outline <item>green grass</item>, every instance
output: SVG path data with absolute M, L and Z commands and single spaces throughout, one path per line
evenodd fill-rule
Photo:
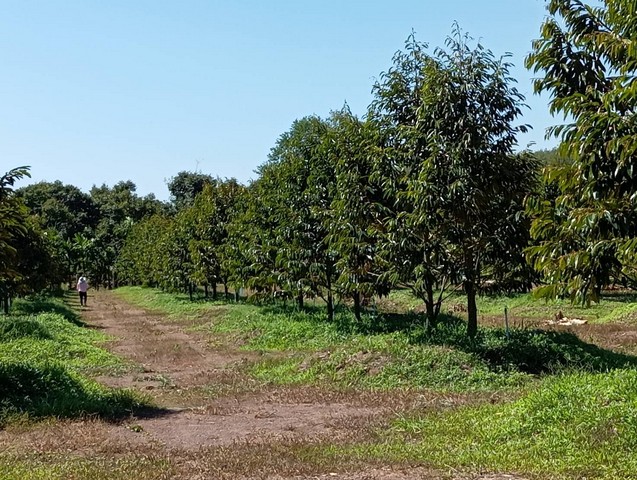
M 360 342 L 352 341 L 352 345 L 339 347 L 332 351 L 310 356 L 295 355 L 289 358 L 276 358 L 259 362 L 249 370 L 259 380 L 279 384 L 314 384 L 333 385 L 342 388 L 357 388 L 379 390 L 406 389 L 432 389 L 455 392 L 492 390 L 519 386 L 529 381 L 529 377 L 519 373 L 509 373 L 505 374 L 493 372 L 484 364 L 471 355 L 439 347 L 419 348 L 410 346 L 400 339 L 380 338 L 374 340 L 383 350 L 366 351 L 360 349 Z M 401 351 L 401 345 L 407 348 Z
M 593 323 L 604 323 L 618 321 L 630 321 L 634 322 L 637 318 L 637 294 L 630 292 L 609 292 L 602 297 L 601 303 L 593 304 L 588 307 L 573 304 L 568 300 L 544 300 L 535 298 L 531 293 L 506 295 L 478 296 L 477 303 L 479 316 L 496 316 L 504 319 L 504 308 L 508 308 L 508 313 L 513 322 L 533 322 L 553 320 L 556 314 L 561 311 L 564 316 L 571 318 L 581 318 Z M 393 310 L 404 311 L 422 307 L 422 301 L 413 296 L 409 290 L 399 290 L 391 292 L 387 299 L 379 301 L 379 306 Z M 457 310 L 457 306 L 466 307 L 466 296 L 459 291 L 450 295 L 443 304 L 441 311 L 444 312 Z
M 192 302 L 187 294 L 177 294 L 161 292 L 152 288 L 134 287 L 123 287 L 116 290 L 115 293 L 125 300 L 131 303 L 146 309 L 157 311 L 169 316 L 172 320 L 179 321 L 191 321 L 203 315 L 225 310 L 225 303 L 220 301 L 214 302 L 199 297 Z
M 85 374 L 96 374 L 115 371 L 126 367 L 120 359 L 98 346 L 108 338 L 100 332 L 82 327 L 70 322 L 64 317 L 57 313 L 41 313 L 33 316 L 15 315 L 0 319 L 0 362 L 18 361 L 29 364 L 54 362 L 63 363 L 66 367 Z
M 0 480 L 61 480 L 74 479 L 111 480 L 126 480 L 134 478 L 140 480 L 158 480 L 172 477 L 174 469 L 167 459 L 145 455 L 134 456 L 130 455 L 114 458 L 103 458 L 99 457 L 85 458 L 70 458 L 66 456 L 38 455 L 29 455 L 21 456 L 0 454 Z
M 501 405 L 484 405 L 396 420 L 388 432 L 379 432 L 381 442 L 344 449 L 341 454 L 402 461 L 421 461 L 436 467 L 452 466 L 477 471 L 516 472 L 525 475 L 530 474 L 540 478 L 637 479 L 637 458 L 634 454 L 637 444 L 637 371 L 618 370 L 607 374 L 572 374 L 545 380 L 540 387 L 513 403 Z
M 128 368 L 120 359 L 99 346 L 108 338 L 98 331 L 84 328 L 76 313 L 59 299 L 36 298 L 31 300 L 22 300 L 15 303 L 11 315 L 0 317 L 0 426 L 19 419 L 35 419 L 52 416 L 61 417 L 75 417 L 90 414 L 96 414 L 106 417 L 114 417 L 128 414 L 135 409 L 141 407 L 144 401 L 130 391 L 109 389 L 90 379 L 91 375 L 116 372 Z

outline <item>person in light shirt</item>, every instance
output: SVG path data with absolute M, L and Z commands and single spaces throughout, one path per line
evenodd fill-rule
M 80 305 L 82 306 L 86 306 L 87 302 L 87 293 L 89 286 L 86 277 L 82 276 L 79 277 L 77 284 L 77 290 L 79 294 L 80 301 Z

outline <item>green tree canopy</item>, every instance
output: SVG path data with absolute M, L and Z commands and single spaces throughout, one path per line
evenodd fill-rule
M 415 294 L 425 301 L 429 319 L 435 318 L 442 298 L 433 298 L 433 288 L 461 280 L 468 297 L 468 334 L 474 336 L 477 329 L 476 295 L 484 272 L 502 262 L 515 264 L 522 262 L 521 251 L 526 246 L 525 225 L 520 220 L 523 199 L 532 189 L 535 179 L 535 163 L 528 155 L 514 155 L 517 133 L 526 131 L 527 125 L 515 124 L 525 100 L 515 87 L 506 58 L 499 59 L 479 44 L 472 48 L 469 39 L 457 29 L 447 42 L 447 49 L 437 49 L 432 56 L 426 53 L 427 47 L 410 36 L 405 51 L 396 53 L 393 68 L 384 74 L 375 88 L 375 99 L 370 113 L 383 131 L 384 150 L 376 165 L 376 181 L 384 186 L 388 214 L 383 250 L 387 263 L 387 274 L 393 283 L 402 281 L 410 285 Z
M 533 52 L 527 59 L 527 65 L 542 76 L 535 81 L 535 91 L 551 93 L 550 108 L 552 113 L 562 113 L 570 122 L 550 129 L 548 133 L 561 139 L 560 153 L 572 161 L 557 168 L 545 168 L 544 175 L 560 189 L 554 200 L 537 198 L 528 203 L 533 218 L 532 233 L 537 243 L 529 252 L 529 257 L 537 270 L 543 273 L 548 284 L 537 292 L 545 296 L 567 295 L 579 302 L 598 300 L 603 286 L 614 279 L 637 287 L 637 178 L 636 174 L 637 126 L 635 110 L 637 70 L 637 11 L 633 0 L 610 0 L 592 5 L 578 0 L 551 0 L 548 4 L 549 16 L 542 26 L 540 38 L 533 43 Z
M 197 172 L 181 171 L 176 176 L 171 178 L 168 182 L 168 187 L 173 204 L 178 211 L 192 205 L 197 195 L 202 192 L 205 184 L 214 182 L 213 176 Z

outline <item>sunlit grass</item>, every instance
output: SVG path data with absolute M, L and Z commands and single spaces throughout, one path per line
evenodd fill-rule
M 618 370 L 607 374 L 572 374 L 545 380 L 538 388 L 515 402 L 499 405 L 483 405 L 402 418 L 394 421 L 389 432 L 379 432 L 379 443 L 349 447 L 344 454 L 399 461 L 404 460 L 421 461 L 436 467 L 453 466 L 476 471 L 495 471 L 537 475 L 537 478 L 556 478 L 621 479 L 637 478 L 637 458 L 634 454 L 637 443 L 637 371 Z
M 574 304 L 567 299 L 545 300 L 536 298 L 530 293 L 523 293 L 507 295 L 485 295 L 477 297 L 478 315 L 504 318 L 505 307 L 513 322 L 533 322 L 554 320 L 556 314 L 560 313 L 569 318 L 579 318 L 595 323 L 602 323 L 618 321 L 633 322 L 637 321 L 637 294 L 630 292 L 611 292 L 606 293 L 599 303 L 593 303 L 589 306 Z M 417 298 L 408 290 L 397 290 L 390 293 L 389 297 L 379 301 L 379 307 L 394 310 L 406 310 L 422 308 L 423 302 Z M 447 312 L 462 313 L 466 303 L 466 297 L 460 290 L 445 297 L 441 312 Z
M 203 299 L 201 296 L 192 302 L 187 294 L 178 294 L 162 292 L 155 289 L 138 287 L 123 287 L 116 290 L 115 293 L 125 300 L 140 307 L 150 310 L 160 312 L 175 321 L 191 321 L 208 313 L 221 312 L 226 310 L 226 304 L 221 301 L 214 302 L 210 299 Z
M 107 336 L 98 331 L 80 327 L 70 322 L 59 313 L 42 313 L 34 316 L 13 316 L 0 320 L 0 362 L 18 361 L 29 364 L 48 362 L 59 362 L 72 369 L 86 373 L 99 373 L 125 367 L 123 361 L 98 345 L 108 340 Z
M 102 458 L 98 457 L 88 458 L 61 456 L 25 455 L 23 456 L 0 454 L 0 480 L 56 480 L 79 479 L 104 480 L 157 480 L 170 478 L 175 469 L 168 460 L 164 458 L 144 455 L 129 455 L 117 458 Z
M 450 318 L 451 323 L 428 335 L 413 315 L 389 318 L 365 317 L 362 322 L 356 322 L 351 313 L 344 309 L 338 310 L 334 322 L 327 322 L 324 310 L 311 307 L 303 311 L 283 306 L 259 306 L 247 304 L 187 303 L 184 298 L 150 289 L 128 288 L 118 290 L 118 294 L 139 305 L 176 315 L 182 310 L 195 317 L 211 320 L 200 329 L 215 339 L 222 337 L 241 348 L 265 353 L 262 360 L 247 369 L 258 380 L 279 384 L 331 384 L 339 387 L 390 390 L 395 388 L 408 389 L 435 389 L 441 391 L 475 391 L 518 387 L 534 380 L 533 374 L 548 374 L 565 370 L 604 371 L 637 363 L 632 357 L 603 350 L 583 342 L 572 334 L 526 330 L 517 330 L 507 337 L 503 329 L 482 329 L 475 340 L 468 339 L 461 321 Z

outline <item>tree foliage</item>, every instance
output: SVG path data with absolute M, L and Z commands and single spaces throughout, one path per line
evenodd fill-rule
M 536 166 L 529 156 L 514 154 L 517 133 L 526 131 L 527 125 L 515 125 L 524 101 L 509 75 L 510 64 L 503 59 L 496 59 L 490 51 L 479 45 L 472 49 L 469 44 L 470 39 L 457 31 L 447 41 L 448 50 L 438 49 L 430 56 L 426 46 L 409 37 L 405 51 L 396 53 L 393 68 L 381 76 L 381 81 L 376 85 L 371 114 L 383 132 L 383 153 L 377 158 L 374 178 L 384 189 L 386 218 L 383 251 L 387 265 L 385 275 L 392 283 L 404 282 L 425 302 L 428 320 L 434 322 L 439 312 L 442 296 L 434 297 L 434 289 L 441 291 L 451 283 L 462 283 L 468 297 L 469 335 L 475 335 L 477 324 L 476 296 L 485 269 L 490 267 L 492 278 L 496 271 L 521 262 L 521 251 L 526 245 L 525 225 L 521 220 L 523 198 L 533 187 Z
M 608 0 L 595 7 L 578 0 L 551 0 L 548 4 L 549 16 L 542 26 L 540 38 L 534 42 L 533 52 L 527 59 L 527 65 L 542 76 L 535 81 L 535 91 L 551 93 L 550 109 L 552 113 L 562 113 L 570 122 L 551 128 L 548 133 L 561 139 L 560 153 L 571 161 L 566 164 L 544 168 L 544 176 L 559 189 L 554 199 L 536 198 L 529 202 L 529 210 L 534 217 L 531 232 L 537 244 L 529 250 L 529 257 L 536 269 L 544 275 L 547 285 L 537 292 L 544 296 L 568 295 L 574 300 L 585 303 L 599 298 L 603 286 L 616 279 L 635 287 L 637 239 L 637 184 L 635 168 L 635 155 L 637 151 L 637 127 L 635 112 L 637 57 L 637 14 L 634 1 L 625 0 Z
M 212 176 L 198 172 L 182 171 L 168 181 L 168 187 L 174 207 L 178 210 L 191 206 L 195 200 L 196 196 L 203 191 L 205 185 L 215 182 Z
M 53 242 L 42 230 L 36 218 L 32 216 L 20 197 L 16 193 L 13 187 L 18 180 L 29 176 L 29 167 L 19 167 L 11 170 L 0 177 L 0 301 L 6 313 L 9 307 L 10 299 L 16 295 L 34 293 L 51 286 L 60 281 L 60 270 L 53 251 Z

